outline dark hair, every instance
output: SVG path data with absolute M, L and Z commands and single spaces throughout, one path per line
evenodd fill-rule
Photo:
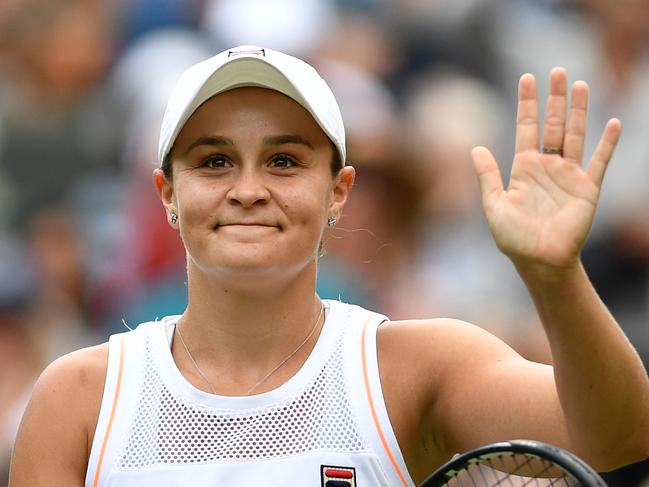
M 173 176 L 173 174 L 171 156 L 170 152 L 168 152 L 164 158 L 160 167 L 160 168 L 163 172 L 167 180 L 171 180 Z
M 338 150 L 333 141 L 329 141 L 332 148 L 333 153 L 332 154 L 331 167 L 332 177 L 336 177 L 343 167 L 343 162 L 340 154 Z
M 340 154 L 337 148 L 330 139 L 330 144 L 332 148 L 333 153 L 331 163 L 331 171 L 333 177 L 337 176 L 343 167 L 343 162 L 341 158 Z M 163 160 L 160 168 L 163 172 L 167 180 L 171 180 L 173 176 L 172 161 L 171 155 L 171 151 L 169 151 Z

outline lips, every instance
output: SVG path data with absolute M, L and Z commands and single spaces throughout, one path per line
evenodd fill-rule
M 269 229 L 275 229 L 282 230 L 281 226 L 277 224 L 272 224 L 265 222 L 228 222 L 226 223 L 221 223 L 216 225 L 215 230 L 223 228 L 238 229 L 242 231 L 252 231 L 256 229 L 258 230 Z
M 218 227 L 234 226 L 251 227 L 278 227 L 278 225 L 268 224 L 269 223 L 251 222 L 233 222 L 231 223 L 219 224 Z

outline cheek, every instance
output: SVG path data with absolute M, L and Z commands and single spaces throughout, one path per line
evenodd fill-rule
M 185 236 L 194 231 L 206 227 L 210 221 L 215 221 L 215 215 L 218 210 L 220 198 L 218 189 L 214 187 L 198 185 L 178 185 L 176 192 L 176 208 L 178 212 L 181 235 L 185 241 Z
M 298 190 L 285 194 L 280 204 L 284 212 L 293 219 L 300 222 L 303 225 L 316 229 L 323 227 L 328 215 L 330 200 L 331 199 L 327 193 L 323 191 L 310 189 L 312 190 L 300 191 Z
M 195 182 L 189 181 L 184 181 L 176 186 L 176 190 L 175 195 L 177 207 L 179 212 L 187 214 L 203 214 L 211 208 L 215 208 L 221 192 L 217 185 L 208 183 L 207 181 L 201 181 L 199 177 Z

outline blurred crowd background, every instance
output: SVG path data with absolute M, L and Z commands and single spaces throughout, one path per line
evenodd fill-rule
M 617 116 L 625 123 L 622 139 L 606 178 L 599 211 L 583 257 L 594 284 L 644 358 L 649 364 L 649 2 L 643 0 L 118 0 L 0 0 L 0 486 L 5 484 L 12 441 L 31 388 L 42 368 L 59 356 L 77 348 L 105 341 L 109 335 L 163 315 L 181 313 L 186 303 L 183 250 L 176 234 L 168 226 L 150 178 L 156 162 L 157 137 L 166 99 L 182 70 L 230 46 L 253 43 L 295 54 L 314 64 L 329 83 L 340 102 L 348 133 L 349 161 L 358 171 L 356 186 L 339 226 L 327 233 L 318 284 L 321 296 L 361 304 L 396 318 L 447 316 L 468 320 L 495 333 L 529 359 L 550 362 L 548 348 L 526 292 L 509 261 L 496 250 L 482 215 L 479 192 L 469 153 L 475 144 L 492 148 L 506 173 L 512 160 L 517 79 L 528 71 L 539 78 L 541 97 L 547 92 L 548 71 L 557 64 L 566 67 L 572 80 L 587 79 L 592 93 L 587 153 L 591 152 L 608 117 Z M 640 486 L 649 469 L 643 463 L 608 475 L 611 485 Z

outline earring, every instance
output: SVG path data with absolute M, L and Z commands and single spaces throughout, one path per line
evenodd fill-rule
M 176 224 L 178 220 L 178 215 L 174 212 L 173 211 L 170 215 L 170 220 L 172 224 Z
M 329 226 L 333 226 L 336 225 L 337 221 L 336 217 L 332 216 L 330 216 L 327 221 L 327 225 Z

